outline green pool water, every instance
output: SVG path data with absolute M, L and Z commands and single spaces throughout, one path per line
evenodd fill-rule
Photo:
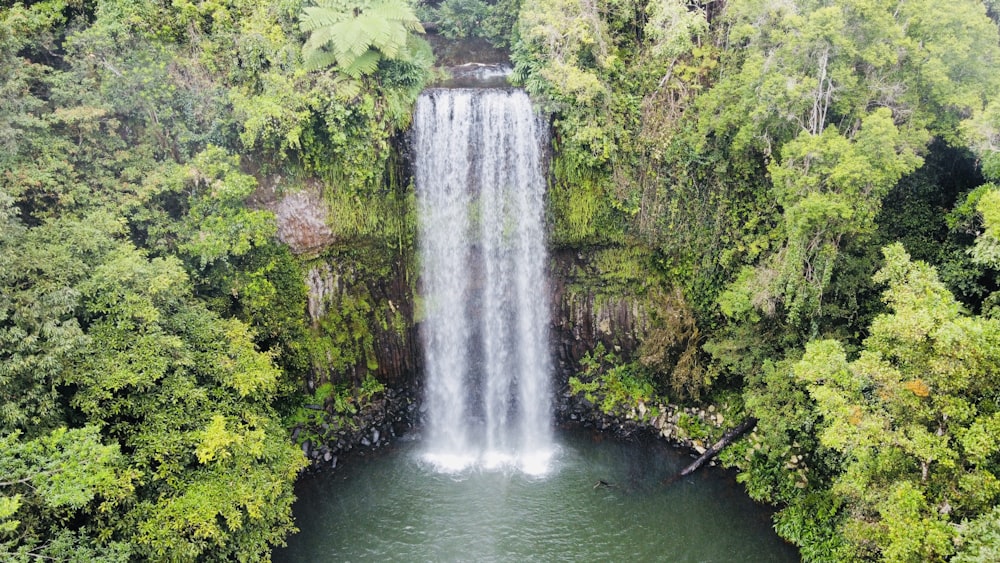
M 772 530 L 769 510 L 750 501 L 730 473 L 710 468 L 688 478 L 667 483 L 690 459 L 659 441 L 622 442 L 580 429 L 558 432 L 559 449 L 547 474 L 531 477 L 515 471 L 470 469 L 456 474 L 439 473 L 422 461 L 420 438 L 409 438 L 379 452 L 348 460 L 334 473 L 307 477 L 299 485 L 295 514 L 300 533 L 289 538 L 289 546 L 273 552 L 275 562 L 361 561 L 471 561 L 479 562 L 578 561 L 777 562 L 799 560 L 795 549 L 783 543 Z

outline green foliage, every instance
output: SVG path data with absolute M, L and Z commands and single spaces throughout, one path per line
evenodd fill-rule
M 849 362 L 840 343 L 829 340 L 810 343 L 803 358 L 794 368 L 797 379 L 805 383 L 823 421 L 819 437 L 822 445 L 843 454 L 844 468 L 835 478 L 832 489 L 849 507 L 840 531 L 857 555 L 873 550 L 889 561 L 939 560 L 953 553 L 954 528 L 948 521 L 957 515 L 975 514 L 992 504 L 1000 493 L 994 461 L 1000 452 L 997 442 L 990 437 L 996 407 L 991 398 L 996 392 L 993 375 L 1000 366 L 997 343 L 1000 328 L 993 320 L 963 315 L 961 308 L 927 265 L 912 261 L 899 244 L 885 248 L 886 263 L 874 279 L 889 286 L 883 297 L 892 312 L 876 317 L 858 359 Z
M 111 503 L 121 499 L 130 491 L 134 477 L 122 472 L 123 458 L 117 445 L 106 446 L 101 444 L 98 429 L 92 425 L 81 429 L 60 428 L 45 436 L 29 441 L 21 440 L 18 432 L 3 438 L 3 471 L 6 479 L 2 484 L 5 494 L 12 490 L 19 490 L 24 503 L 30 502 L 44 505 L 48 509 L 80 509 L 100 497 Z
M 370 409 L 379 395 L 385 392 L 385 385 L 370 374 L 366 374 L 360 385 L 355 385 L 349 382 L 335 384 L 331 382 L 325 382 L 316 387 L 312 395 L 304 399 L 302 404 L 288 417 L 287 424 L 298 429 L 298 442 L 303 443 L 308 440 L 317 443 L 332 439 L 340 428 L 356 429 L 355 415 Z
M 959 533 L 960 541 L 958 551 L 951 561 L 958 563 L 985 563 L 1000 558 L 1000 507 L 995 506 L 988 512 L 969 522 L 963 522 Z
M 651 305 L 649 309 L 651 326 L 640 348 L 640 361 L 642 365 L 663 374 L 669 382 L 672 395 L 677 398 L 698 400 L 711 384 L 711 373 L 705 371 L 700 346 L 703 338 L 692 311 L 678 288 L 671 292 L 655 290 L 650 295 Z
M 714 428 L 698 417 L 684 412 L 678 414 L 677 426 L 683 435 L 699 441 L 710 441 L 714 435 L 719 433 L 713 432 Z
M 476 35 L 489 11 L 489 7 L 487 3 L 481 0 L 444 0 L 438 6 L 434 13 L 434 18 L 441 28 L 441 34 L 449 38 L 457 38 L 470 37 Z
M 384 384 L 375 379 L 371 374 L 367 374 L 362 382 L 359 395 L 363 401 L 367 401 L 379 394 L 384 393 L 386 389 Z
M 407 59 L 410 44 L 408 40 L 410 32 L 424 32 L 411 6 L 404 0 L 317 0 L 315 6 L 304 7 L 300 19 L 301 30 L 311 34 L 302 48 L 307 69 L 318 69 L 336 63 L 340 71 L 354 78 L 372 74 L 376 71 L 380 60 Z
M 35 229 L 26 229 L 9 207 L 0 234 L 0 282 L 5 288 L 0 299 L 0 392 L 4 398 L 0 411 L 0 428 L 4 434 L 20 429 L 32 437 L 50 430 L 61 423 L 63 413 L 59 399 L 58 382 L 73 351 L 86 343 L 87 339 L 74 313 L 79 303 L 79 292 L 72 286 L 86 268 L 85 258 L 93 251 L 103 250 L 101 240 L 94 237 L 101 231 L 91 228 L 98 218 L 90 226 L 63 222 L 48 223 Z M 74 240 L 89 241 L 72 248 L 59 244 L 70 237 Z
M 200 464 L 197 481 L 176 494 L 141 503 L 135 511 L 144 518 L 139 522 L 136 539 L 144 556 L 153 559 L 191 559 L 208 554 L 219 560 L 248 557 L 259 558 L 292 529 L 290 506 L 293 498 L 286 486 L 305 464 L 298 449 L 273 436 L 283 434 L 274 421 L 253 418 L 237 423 L 230 432 L 227 417 L 215 415 L 201 434 L 200 443 L 195 449 Z
M 514 46 L 515 76 L 553 115 L 555 149 L 550 209 L 555 243 L 567 246 L 606 244 L 651 248 L 652 262 L 687 302 L 657 310 L 643 355 L 665 372 L 684 348 L 710 353 L 703 377 L 742 387 L 747 413 L 759 419 L 757 433 L 731 453 L 751 496 L 785 505 L 776 520 L 779 532 L 800 546 L 806 560 L 934 560 L 952 553 L 953 523 L 986 510 L 996 493 L 992 427 L 996 393 L 989 379 L 996 350 L 989 318 L 968 316 L 940 282 L 891 246 L 881 275 L 871 278 L 879 260 L 873 249 L 902 238 L 935 264 L 971 311 L 995 312 L 995 291 L 990 188 L 978 190 L 944 222 L 944 215 L 962 193 L 980 183 L 960 146 L 969 143 L 989 180 L 997 164 L 997 79 L 976 62 L 997 60 L 995 9 L 970 0 L 947 6 L 928 1 L 889 6 L 865 1 L 657 2 L 523 3 Z M 579 374 L 570 388 L 600 400 L 601 380 Z M 878 303 L 873 283 L 890 283 L 885 303 Z M 651 277 L 648 296 L 666 284 Z
M 641 404 L 650 404 L 657 400 L 666 401 L 658 395 L 646 372 L 639 365 L 622 363 L 614 353 L 605 351 L 603 344 L 599 343 L 595 349 L 587 353 L 581 361 L 582 372 L 576 377 L 570 377 L 570 392 L 574 394 L 583 393 L 587 400 L 598 405 L 603 412 L 614 415 L 627 415 Z M 646 415 L 656 416 L 650 409 Z
M 374 239 L 386 247 L 388 251 L 398 251 L 412 247 L 416 229 L 415 206 L 415 195 L 411 192 L 405 194 L 393 192 L 365 197 L 349 191 L 330 190 L 323 195 L 328 209 L 328 223 L 337 239 L 346 242 L 366 242 Z
M 624 415 L 670 385 L 672 396 L 741 391 L 746 413 L 759 419 L 756 432 L 724 453 L 753 497 L 781 505 L 775 527 L 811 560 L 991 560 L 997 544 L 998 446 L 996 216 L 995 186 L 987 184 L 956 204 L 957 197 L 983 181 L 958 147 L 968 143 L 986 181 L 1000 179 L 996 2 L 916 0 L 892 5 L 865 0 L 757 1 L 602 0 L 575 2 L 445 0 L 434 16 L 446 34 L 479 34 L 511 45 L 516 77 L 551 116 L 554 149 L 549 207 L 552 243 L 561 247 L 600 246 L 569 288 L 571 295 L 599 284 L 598 303 L 633 298 L 652 323 L 638 364 L 595 349 L 570 387 L 607 410 Z M 304 460 L 278 423 L 277 403 L 305 440 L 326 438 L 319 409 L 328 409 L 342 425 L 384 391 L 374 353 L 383 334 L 406 337 L 405 317 L 374 281 L 395 277 L 413 246 L 413 204 L 394 145 L 433 61 L 410 5 L 401 0 L 321 2 L 304 8 L 300 0 L 45 1 L 0 8 L 0 451 L 0 553 L 5 560 L 251 560 L 264 558 L 290 529 L 291 482 Z M 274 219 L 246 201 L 318 183 L 338 247 L 325 253 L 341 281 L 308 321 L 303 262 L 273 240 Z M 942 276 L 890 245 L 876 282 L 888 285 L 884 304 L 874 298 L 875 249 L 899 239 Z M 306 373 L 317 386 L 311 397 L 293 396 Z
M 775 515 L 775 529 L 780 536 L 800 547 L 800 553 L 803 561 L 812 562 L 832 561 L 846 558 L 847 553 L 844 551 L 843 538 L 836 533 L 838 527 L 843 517 L 838 500 L 828 491 L 821 490 L 797 497 Z
M 357 296 L 349 294 L 341 294 L 318 322 L 319 331 L 315 331 L 311 346 L 314 368 L 321 372 L 350 373 L 359 364 L 371 369 L 377 368 L 374 352 L 374 337 L 369 326 L 369 320 L 372 309 L 367 296 Z
M 508 47 L 518 18 L 521 0 L 444 0 L 433 7 L 426 0 L 417 9 L 422 21 L 433 21 L 442 36 L 453 39 L 473 37 L 481 37 L 498 47 Z
M 815 430 L 819 417 L 804 386 L 793 378 L 791 372 L 792 361 L 777 362 L 763 365 L 762 372 L 753 376 L 746 388 L 744 399 L 747 413 L 758 419 L 757 429 L 751 437 L 748 449 L 737 465 L 744 471 L 737 478 L 746 485 L 748 493 L 754 498 L 770 502 L 794 502 L 813 490 L 822 490 L 829 471 L 827 454 L 817 441 Z M 794 517 L 790 512 L 785 518 Z M 790 519 L 786 524 L 794 525 Z
M 987 268 L 973 262 L 967 250 L 979 228 L 975 205 L 982 190 L 969 191 L 982 181 L 967 150 L 947 148 L 940 142 L 933 142 L 926 157 L 924 166 L 901 180 L 886 196 L 879 216 L 876 220 L 879 229 L 876 237 L 879 247 L 899 241 L 915 259 L 926 261 L 937 269 L 941 279 L 961 302 L 972 311 L 979 311 L 983 299 L 990 291 L 988 279 L 984 275 Z M 845 261 L 872 263 L 877 257 L 873 243 L 846 249 L 849 256 Z M 872 310 L 878 310 L 875 292 L 865 287 L 861 293 Z M 873 264 L 864 275 L 855 277 L 857 283 L 863 283 L 876 268 Z M 946 214 L 942 214 L 943 209 L 952 209 Z
M 333 197 L 345 199 L 386 195 L 385 185 L 394 185 L 395 162 L 390 139 L 409 124 L 412 105 L 427 79 L 433 58 L 425 41 L 413 39 L 413 59 L 382 62 L 377 78 L 360 80 L 328 72 L 291 75 L 273 73 L 266 75 L 262 92 L 236 88 L 228 93 L 236 114 L 244 124 L 240 139 L 245 149 L 266 154 L 264 171 L 284 173 L 271 168 L 291 160 L 306 173 L 306 179 L 316 175 L 329 187 L 325 192 Z M 296 173 L 289 178 L 291 186 L 302 181 Z
M 986 184 L 980 188 L 980 192 L 976 206 L 976 210 L 980 213 L 985 230 L 976 240 L 974 245 L 970 251 L 973 261 L 996 269 L 1000 266 L 1000 226 L 1000 192 L 994 184 Z
M 600 381 L 591 381 L 585 383 L 575 376 L 571 376 L 568 380 L 570 393 L 574 395 L 578 395 L 582 393 L 586 399 L 592 403 L 596 403 L 598 400 L 595 394 L 600 387 Z
M 1000 102 L 994 98 L 989 101 L 983 111 L 974 115 L 972 119 L 963 124 L 963 132 L 970 140 L 971 147 L 981 161 L 982 171 L 987 180 L 994 181 L 1000 180 L 1000 150 L 998 150 L 998 141 L 1000 141 Z
M 176 259 L 147 260 L 136 250 L 123 249 L 109 256 L 80 287 L 92 346 L 82 353 L 64 378 L 77 388 L 72 404 L 92 420 L 97 420 L 130 450 L 129 464 L 145 476 L 136 486 L 136 507 L 124 516 L 138 527 L 120 529 L 146 557 L 192 558 L 210 548 L 220 553 L 233 549 L 266 550 L 290 528 L 291 480 L 302 465 L 301 453 L 286 445 L 267 404 L 276 390 L 279 373 L 273 366 L 271 355 L 258 352 L 246 326 L 234 319 L 222 320 L 191 301 L 186 275 Z M 223 455 L 209 452 L 206 437 L 230 416 L 240 431 L 236 440 L 242 447 L 225 467 L 202 468 L 186 460 L 198 458 L 202 463 Z M 248 480 L 245 489 L 221 485 L 238 473 Z M 234 533 L 213 527 L 217 514 L 224 515 Z
M 262 559 L 291 529 L 292 482 L 304 463 L 300 450 L 287 442 L 273 405 L 287 383 L 275 360 L 292 367 L 295 339 L 304 339 L 302 278 L 290 256 L 275 249 L 273 216 L 245 205 L 258 183 L 237 156 L 240 126 L 228 112 L 225 90 L 261 88 L 249 67 L 292 73 L 298 45 L 287 2 L 230 2 L 43 2 L 0 9 L 0 70 L 11 95 L 25 99 L 0 107 L 0 139 L 17 139 L 2 156 L 5 173 L 0 176 L 0 375 L 3 490 L 0 494 L 0 559 L 18 561 L 55 558 L 84 561 Z M 244 48 L 235 61 L 227 53 L 239 42 Z M 262 327 L 259 334 L 234 314 Z M 261 352 L 261 341 L 276 349 Z
M 983 109 L 982 94 L 992 88 L 992 77 L 976 72 L 967 73 L 975 64 L 965 54 L 978 51 L 988 59 L 996 56 L 995 46 L 965 34 L 973 28 L 988 36 L 997 32 L 971 2 L 962 3 L 955 13 L 928 16 L 938 8 L 932 3 L 896 11 L 862 3 L 847 2 L 822 5 L 802 1 L 802 10 L 768 9 L 751 1 L 729 5 L 726 16 L 732 21 L 728 41 L 744 43 L 744 48 L 732 54 L 732 61 L 743 73 L 728 74 L 698 101 L 702 131 L 729 138 L 735 150 L 781 155 L 770 163 L 774 197 L 783 209 L 779 233 L 783 242 L 758 265 L 749 286 L 735 291 L 768 295 L 766 314 L 783 313 L 806 334 L 815 333 L 842 245 L 851 238 L 864 239 L 870 232 L 884 196 L 897 181 L 920 165 L 919 153 L 933 133 L 955 144 L 955 125 L 963 114 L 952 110 L 965 106 L 965 116 Z M 905 60 L 871 45 L 875 35 L 903 51 L 921 55 Z M 947 62 L 939 57 L 950 48 L 962 54 Z M 874 86 L 870 73 L 879 73 L 882 86 Z M 923 98 L 911 96 L 917 91 L 927 92 Z
M 187 225 L 178 249 L 181 254 L 197 259 L 198 264 L 202 269 L 218 260 L 245 255 L 254 247 L 261 246 L 277 233 L 273 215 L 267 212 L 248 210 L 243 203 L 251 194 L 257 186 L 253 177 L 238 171 L 237 160 L 218 147 L 209 146 L 206 150 L 196 155 L 189 165 L 184 190 L 188 195 Z
M 129 546 L 118 542 L 95 549 L 99 542 L 100 526 L 95 522 L 76 530 L 63 528 L 63 523 L 93 511 L 107 512 L 117 507 L 131 495 L 137 474 L 126 468 L 126 461 L 117 444 L 103 445 L 98 427 L 89 426 L 78 429 L 59 428 L 48 434 L 32 440 L 24 440 L 18 432 L 0 438 L 0 467 L 5 479 L 0 485 L 0 554 L 5 560 L 20 561 L 65 556 L 67 552 L 57 551 L 68 547 L 78 551 L 78 560 L 125 561 L 129 554 Z M 55 537 L 51 542 L 40 541 L 49 534 Z
M 609 413 L 637 407 L 641 404 L 651 402 L 656 398 L 655 389 L 644 374 L 634 366 L 621 365 L 608 370 L 601 377 L 604 396 L 600 406 L 603 411 Z
M 613 84 L 620 83 L 627 89 L 636 85 L 623 75 L 618 50 L 611 32 L 603 17 L 604 3 L 544 2 L 527 0 L 522 3 L 512 55 L 515 65 L 514 77 L 550 111 L 554 111 L 554 184 L 551 197 L 554 220 L 554 239 L 560 244 L 591 244 L 623 241 L 629 221 L 639 211 L 636 190 L 623 179 L 609 177 L 609 172 L 618 165 L 618 153 L 624 141 L 618 138 L 630 136 L 621 126 L 634 123 L 638 108 L 632 91 L 616 96 Z
M 882 109 L 867 115 L 853 140 L 841 136 L 835 127 L 827 127 L 818 135 L 805 132 L 783 145 L 781 159 L 773 162 L 769 168 L 777 201 L 784 209 L 783 223 L 785 235 L 784 247 L 741 283 L 751 285 L 732 290 L 743 294 L 764 292 L 766 296 L 755 296 L 754 300 L 765 300 L 768 311 L 773 314 L 774 302 L 782 303 L 791 324 L 798 324 L 806 318 L 814 318 L 822 313 L 823 295 L 832 278 L 835 261 L 843 237 L 870 235 L 883 197 L 901 177 L 917 168 L 923 162 L 901 138 L 888 110 Z
M 690 9 L 686 2 L 679 0 L 656 0 L 646 4 L 645 11 L 649 15 L 643 30 L 650 44 L 648 49 L 654 57 L 676 60 L 691 52 L 695 45 L 693 39 L 705 34 L 708 30 L 708 24 L 704 11 Z

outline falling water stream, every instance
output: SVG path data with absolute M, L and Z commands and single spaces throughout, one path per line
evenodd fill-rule
M 544 473 L 553 451 L 551 435 L 548 344 L 548 288 L 545 277 L 544 190 L 540 152 L 542 131 L 527 95 L 522 90 L 508 89 L 431 89 L 420 96 L 414 118 L 422 289 L 426 315 L 422 326 L 426 372 L 426 458 L 443 470 L 457 471 L 476 465 L 495 468 L 509 464 L 529 473 Z
M 510 88 L 428 89 L 418 100 L 413 121 L 421 274 L 422 339 L 425 358 L 424 427 L 385 448 L 348 461 L 337 472 L 308 477 L 297 484 L 296 523 L 303 530 L 273 555 L 276 562 L 351 561 L 796 561 L 796 553 L 772 532 L 767 510 L 753 504 L 728 474 L 710 470 L 666 486 L 662 481 L 676 474 L 687 459 L 661 442 L 622 443 L 582 429 L 554 430 L 550 412 L 552 367 L 549 353 L 543 170 L 541 151 L 546 135 L 524 91 Z

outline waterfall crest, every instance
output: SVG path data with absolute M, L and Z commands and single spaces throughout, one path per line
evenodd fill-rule
M 424 92 L 417 101 L 413 123 L 421 269 L 421 294 L 425 313 L 421 330 L 426 366 L 425 404 L 427 409 L 426 458 L 442 470 L 455 471 L 478 465 L 490 468 L 513 466 L 529 474 L 545 473 L 553 450 L 551 422 L 548 296 L 544 218 L 545 180 L 542 173 L 541 148 L 546 132 L 537 119 L 527 94 L 517 89 L 434 89 Z

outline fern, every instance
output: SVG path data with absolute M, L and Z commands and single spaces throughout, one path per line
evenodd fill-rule
M 319 7 L 305 7 L 300 18 L 300 30 L 310 32 L 326 28 L 342 21 L 348 18 L 350 14 L 329 8 Z
M 343 71 L 348 75 L 354 78 L 374 73 L 382 56 L 376 51 L 370 50 L 360 56 L 355 58 L 350 65 L 343 67 Z
M 308 52 L 305 56 L 304 63 L 306 70 L 317 70 L 328 67 L 337 61 L 336 54 L 331 51 L 324 49 L 319 49 Z
M 303 55 L 306 68 L 311 70 L 325 67 L 335 63 L 343 73 L 355 78 L 374 73 L 381 59 L 396 60 L 410 56 L 408 41 L 410 32 L 422 33 L 423 29 L 412 8 L 405 0 L 315 0 L 316 5 L 304 8 L 300 16 L 300 29 L 311 34 L 303 46 Z

